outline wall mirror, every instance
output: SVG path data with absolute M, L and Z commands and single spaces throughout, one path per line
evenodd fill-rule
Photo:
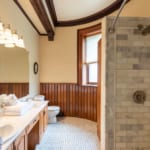
M 17 97 L 21 97 L 27 95 L 29 92 L 29 53 L 26 49 L 17 47 L 11 48 L 7 48 L 2 45 L 0 45 L 0 94 L 8 94 L 12 93 L 16 94 Z

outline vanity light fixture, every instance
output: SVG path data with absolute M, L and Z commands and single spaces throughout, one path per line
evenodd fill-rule
M 26 47 L 24 46 L 24 42 L 22 37 L 18 38 L 18 40 L 16 44 L 16 46 L 20 47 L 24 47 L 22 48 Z
M 4 30 L 3 25 L 3 24 L 0 20 L 0 34 L 2 34 Z
M 6 39 L 11 39 L 12 33 L 10 27 L 10 25 L 5 25 L 4 28 L 4 35 Z
M 3 24 L 0 20 L 0 44 L 3 44 L 4 42 L 4 29 Z
M 16 31 L 13 31 L 12 34 L 13 41 L 16 43 L 18 42 L 18 35 Z
M 12 43 L 5 43 L 5 45 L 3 46 L 10 48 L 14 47 L 16 46 Z
M 4 45 L 6 47 L 13 47 L 17 46 L 18 47 L 25 48 L 23 37 L 18 35 L 16 31 L 12 31 L 9 24 L 8 25 L 4 25 L 0 20 L 0 45 Z

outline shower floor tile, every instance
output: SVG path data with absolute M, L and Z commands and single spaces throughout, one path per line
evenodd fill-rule
M 95 122 L 84 119 L 77 118 L 71 117 L 63 117 L 59 118 L 57 124 L 49 124 L 39 145 L 36 146 L 36 150 L 100 150 L 100 147 L 98 138 L 96 134 L 97 132 L 97 127 L 96 129 L 97 124 Z

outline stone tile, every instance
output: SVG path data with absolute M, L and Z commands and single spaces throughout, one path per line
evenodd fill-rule
M 121 136 L 119 140 L 119 142 L 126 143 L 131 142 L 129 143 L 133 142 L 133 137 L 129 136 Z
M 128 35 L 126 34 L 117 34 L 116 37 L 117 40 L 128 40 Z
M 121 126 L 120 124 L 120 129 L 123 130 L 143 130 L 144 129 L 144 125 L 142 124 L 132 124 L 134 125 L 130 124 L 122 124 Z
M 105 150 L 149 150 L 150 148 L 150 112 L 150 50 L 150 35 L 146 36 L 142 36 L 137 31 L 135 35 L 135 33 L 138 24 L 149 25 L 150 23 L 150 19 L 148 18 L 124 17 L 120 17 L 116 25 L 116 29 L 115 33 L 111 34 L 107 33 L 107 41 L 108 39 L 106 54 L 107 66 L 106 64 L 107 76 L 106 84 L 107 82 L 106 91 L 106 105 L 110 104 L 106 112 L 106 124 L 108 123 L 106 130 L 107 135 L 106 135 L 109 147 Z M 133 100 L 133 93 L 137 90 L 144 90 L 146 93 L 146 101 L 144 105 L 136 104 Z M 113 17 L 108 17 L 107 22 L 107 28 L 110 26 L 113 20 Z M 112 142 L 113 146 L 111 147 Z
M 79 118 L 71 117 L 63 117 L 65 118 L 61 118 L 57 124 L 49 124 L 41 140 L 39 145 L 38 145 L 36 150 L 78 150 L 84 150 L 82 149 L 89 150 L 100 150 L 99 140 L 97 136 L 96 122 L 94 122 L 87 120 Z

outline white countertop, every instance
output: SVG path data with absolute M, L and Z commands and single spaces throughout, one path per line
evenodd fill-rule
M 25 114 L 21 116 L 6 116 L 0 117 L 0 120 L 7 122 L 7 124 L 9 123 L 11 125 L 15 128 L 15 135 L 10 139 L 2 145 L 2 149 L 0 150 L 6 150 L 15 140 L 24 130 L 30 123 L 40 112 L 48 103 L 48 101 L 35 101 L 34 103 L 35 105 Z

